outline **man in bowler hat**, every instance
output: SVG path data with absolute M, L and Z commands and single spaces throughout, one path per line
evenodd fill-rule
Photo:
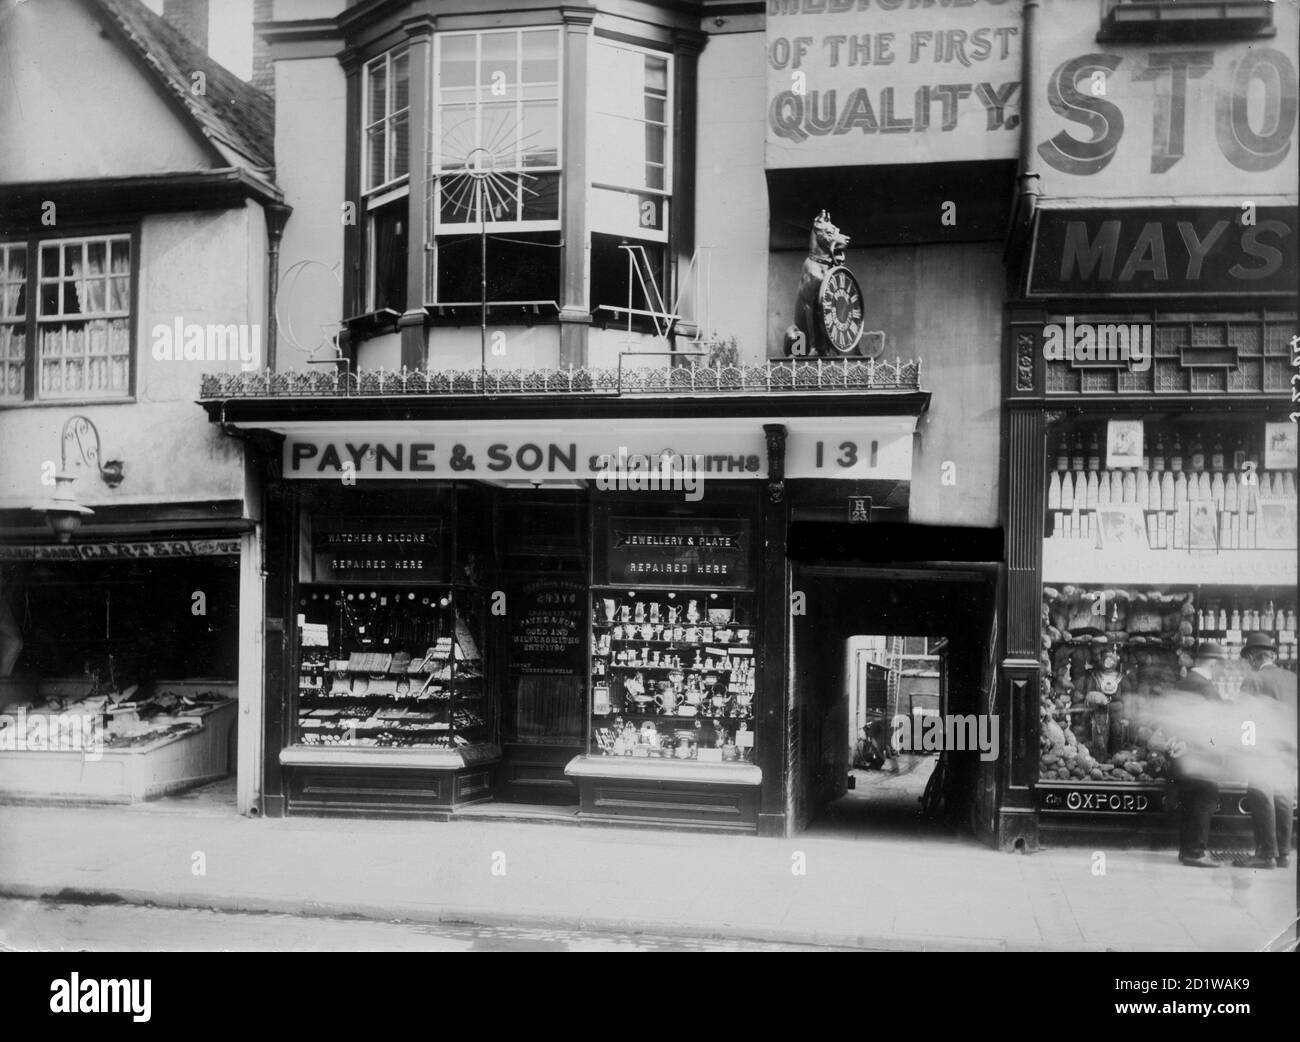
M 1248 636 L 1241 653 L 1253 670 L 1243 689 L 1261 701 L 1261 716 L 1268 715 L 1271 719 L 1261 721 L 1261 728 L 1272 728 L 1259 736 L 1261 740 L 1254 750 L 1245 803 L 1252 819 L 1256 843 L 1255 856 L 1233 862 L 1240 867 L 1267 869 L 1288 867 L 1294 808 L 1291 792 L 1295 771 L 1292 741 L 1294 736 L 1297 699 L 1297 680 L 1295 674 L 1277 665 L 1275 640 L 1269 633 L 1258 632 Z
M 1212 816 L 1218 804 L 1218 780 L 1221 773 L 1221 753 L 1215 750 L 1211 734 L 1214 712 L 1222 698 L 1217 682 L 1227 656 L 1221 645 L 1208 641 L 1197 648 L 1194 665 L 1176 687 L 1177 691 L 1206 700 L 1207 705 L 1190 704 L 1186 715 L 1189 731 L 1172 747 L 1174 784 L 1179 806 L 1179 860 L 1184 866 L 1215 869 L 1219 864 L 1207 855 L 1206 847 L 1209 839 Z

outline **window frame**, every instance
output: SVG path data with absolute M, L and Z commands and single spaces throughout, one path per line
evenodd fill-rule
M 0 324 L 22 328 L 25 334 L 23 387 L 21 397 L 0 395 L 0 410 L 12 408 L 132 403 L 136 401 L 139 375 L 139 344 L 140 224 L 115 224 L 100 226 L 81 226 L 69 233 L 52 236 L 44 229 L 0 237 L 0 247 L 23 247 L 28 258 L 25 276 L 25 314 L 20 318 L 0 319 Z M 42 277 L 42 250 L 52 246 L 62 247 L 79 242 L 83 248 L 95 240 L 106 243 L 106 261 L 109 266 L 103 276 L 106 280 L 111 273 L 112 242 L 125 241 L 129 252 L 128 277 L 128 302 L 125 314 L 99 310 L 83 321 L 125 318 L 127 331 L 127 376 L 125 389 L 113 394 L 87 394 L 84 389 L 67 395 L 42 396 L 40 385 L 40 331 L 43 326 L 78 320 L 75 315 L 44 315 L 42 289 L 46 284 L 62 286 L 68 279 L 61 275 Z
M 592 47 L 608 47 L 659 59 L 665 62 L 666 87 L 664 101 L 664 152 L 663 173 L 664 187 L 660 189 L 643 185 L 639 187 L 589 179 L 589 187 L 593 192 L 618 192 L 635 196 L 651 196 L 661 200 L 660 229 L 641 225 L 634 227 L 615 228 L 611 226 L 598 226 L 594 218 L 596 207 L 590 199 L 588 205 L 589 231 L 598 233 L 654 242 L 666 247 L 671 239 L 673 198 L 676 171 L 674 165 L 678 129 L 675 117 L 676 57 L 674 53 L 616 38 L 592 35 Z M 594 93 L 589 96 L 585 115 L 588 125 L 588 137 L 592 139 L 597 117 L 605 114 L 596 112 L 593 101 Z M 653 123 L 643 116 L 629 117 L 643 128 Z M 640 96 L 644 99 L 646 92 L 644 85 Z
M 560 232 L 564 221 L 564 188 L 566 145 L 564 126 L 566 109 L 564 35 L 562 27 L 553 23 L 438 32 L 434 34 L 429 82 L 431 141 L 424 173 L 428 184 L 428 226 L 424 233 L 425 247 L 436 253 L 436 241 L 440 237 L 477 233 L 485 224 L 487 232 Z M 489 220 L 481 224 L 478 220 L 450 223 L 441 218 L 442 105 L 440 101 L 443 45 L 447 39 L 470 37 L 476 40 L 474 67 L 476 72 L 474 89 L 479 90 L 478 74 L 482 63 L 482 40 L 485 35 L 511 33 L 516 37 L 515 109 L 517 117 L 525 101 L 550 99 L 524 98 L 523 63 L 523 34 L 531 32 L 550 34 L 555 41 L 556 71 L 554 104 L 556 116 L 556 164 L 552 166 L 514 166 L 502 169 L 506 174 L 554 174 L 558 180 L 556 217 L 539 220 Z M 477 120 L 483 101 L 477 97 L 474 102 Z M 524 203 L 517 195 L 516 214 L 520 213 Z M 520 154 L 518 132 L 516 154 Z M 516 126 L 522 129 L 522 120 L 517 120 Z M 431 280 L 436 291 L 436 276 Z
M 379 283 L 375 252 L 378 237 L 373 228 L 379 211 L 403 199 L 410 199 L 410 168 L 419 150 L 414 140 L 412 92 L 421 88 L 412 75 L 412 60 L 415 44 L 408 41 L 395 45 L 363 62 L 361 68 L 359 181 L 363 206 L 361 255 L 364 260 L 363 305 L 366 314 L 378 311 Z M 371 171 L 372 148 L 371 131 L 378 126 L 384 126 L 385 176 L 380 183 L 367 187 Z M 407 98 L 405 108 L 391 109 L 394 62 L 404 54 L 406 58 Z M 385 98 L 384 114 L 377 121 L 369 119 L 374 69 L 381 64 L 384 70 Z M 399 118 L 404 118 L 407 130 L 407 164 L 404 170 L 396 170 L 395 124 Z M 411 235 L 409 203 L 406 218 L 408 243 Z M 403 268 L 409 273 L 409 250 L 403 260 Z

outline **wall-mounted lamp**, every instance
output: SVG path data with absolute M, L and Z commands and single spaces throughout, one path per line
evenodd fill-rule
M 94 512 L 77 501 L 72 489 L 77 476 L 69 470 L 70 459 L 76 465 L 94 470 L 110 488 L 116 488 L 124 478 L 122 461 L 116 460 L 100 463 L 100 435 L 93 422 L 81 415 L 73 415 L 64 424 L 61 437 L 61 471 L 55 477 L 55 490 L 44 512 L 46 522 L 60 543 L 69 543 L 73 534 L 80 528 L 83 517 L 92 516 Z
M 45 512 L 46 521 L 60 543 L 68 543 L 73 533 L 79 529 L 83 517 L 93 515 L 93 511 L 77 502 L 71 488 L 76 478 L 65 471 L 55 476 L 56 489 Z

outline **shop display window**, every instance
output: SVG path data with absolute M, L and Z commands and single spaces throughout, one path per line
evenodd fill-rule
M 664 587 L 630 589 L 605 587 L 593 589 L 591 755 L 744 763 L 754 762 L 754 700 L 756 689 L 754 602 L 749 594 Z
M 1168 424 L 1129 420 L 1083 422 L 1061 428 L 1049 445 L 1043 576 L 1039 780 L 1081 783 L 1148 783 L 1170 776 L 1172 723 L 1161 701 L 1186 675 L 1199 642 L 1220 643 L 1229 658 L 1217 683 L 1227 703 L 1249 691 L 1249 668 L 1238 656 L 1251 633 L 1267 633 L 1276 647 L 1279 666 L 1296 669 L 1296 483 L 1294 443 L 1275 423 L 1239 421 Z
M 299 744 L 453 749 L 489 739 L 492 727 L 484 682 L 481 618 L 473 591 L 452 586 L 424 585 L 416 587 L 327 584 L 302 586 L 299 596 L 299 649 L 297 735 Z

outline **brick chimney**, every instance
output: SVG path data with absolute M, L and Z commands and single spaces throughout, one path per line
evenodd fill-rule
M 207 54 L 209 47 L 209 0 L 164 0 L 162 17 Z
M 251 85 L 273 96 L 275 79 L 273 66 L 268 45 L 254 29 L 252 57 L 252 70 Z M 253 20 L 255 24 L 273 19 L 273 0 L 254 0 Z

